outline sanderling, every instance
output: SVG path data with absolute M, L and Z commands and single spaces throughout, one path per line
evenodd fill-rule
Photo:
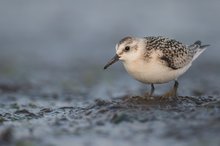
M 152 96 L 154 91 L 154 84 L 159 84 L 166 83 L 173 80 L 175 81 L 173 88 L 169 92 L 165 93 L 162 97 L 177 97 L 178 80 L 177 82 L 178 77 L 188 70 L 192 63 L 209 45 L 201 45 L 201 41 L 197 41 L 193 44 L 188 46 L 178 41 L 161 36 L 157 37 L 146 37 L 142 38 L 132 37 L 128 36 L 119 41 L 119 42 L 116 46 L 116 55 L 105 65 L 104 69 L 106 69 L 111 65 L 117 61 L 121 60 L 125 68 L 130 75 L 135 79 L 143 83 L 151 85 L 151 90 L 149 96 Z

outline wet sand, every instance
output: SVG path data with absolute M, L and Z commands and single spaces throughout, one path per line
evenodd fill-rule
M 34 145 L 53 146 L 63 145 L 67 146 L 76 145 L 80 146 L 89 145 L 93 146 L 112 145 L 156 145 L 176 145 L 180 146 L 193 145 L 198 146 L 202 145 L 206 146 L 210 145 L 214 146 L 220 145 L 219 135 L 220 133 L 220 106 L 219 81 L 217 78 L 220 72 L 216 65 L 209 65 L 209 70 L 202 72 L 203 66 L 198 66 L 190 71 L 183 77 L 180 80 L 179 96 L 177 98 L 161 100 L 157 97 L 143 97 L 144 92 L 147 90 L 145 86 L 136 82 L 127 75 L 122 75 L 124 72 L 120 70 L 116 71 L 112 70 L 105 72 L 97 67 L 86 68 L 85 70 L 81 69 L 81 74 L 75 73 L 75 67 L 73 70 L 57 69 L 43 69 L 31 70 L 24 75 L 23 69 L 15 69 L 12 78 L 12 73 L 1 73 L 2 79 L 0 83 L 0 88 L 1 92 L 0 99 L 0 143 L 3 145 L 15 145 L 19 146 Z M 156 86 L 156 94 L 162 93 L 169 85 Z

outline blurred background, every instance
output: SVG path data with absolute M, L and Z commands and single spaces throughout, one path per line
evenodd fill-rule
M 115 52 L 115 44 L 123 37 L 129 35 L 141 37 L 144 36 L 156 36 L 161 35 L 174 38 L 187 44 L 190 44 L 199 39 L 205 44 L 211 44 L 211 47 L 204 53 L 199 62 L 206 61 L 212 62 L 219 61 L 219 57 L 220 22 L 219 16 L 220 12 L 220 0 L 214 0 L 209 1 L 201 0 L 192 0 L 180 1 L 170 0 L 166 1 L 152 0 L 143 0 L 135 1 L 129 0 L 125 1 L 121 0 L 108 1 L 98 0 L 87 1 L 83 0 L 59 0 L 47 1 L 43 0 L 33 1 L 27 1 L 23 0 L 19 1 L 8 0 L 0 1 L 0 64 L 3 66 L 28 66 L 35 67 L 52 66 L 59 67 L 82 66 L 90 64 L 96 64 L 102 67 L 108 59 L 112 57 Z

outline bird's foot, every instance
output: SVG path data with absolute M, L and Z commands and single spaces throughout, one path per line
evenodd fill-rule
M 176 90 L 173 90 L 169 91 L 164 94 L 160 97 L 160 101 L 161 100 L 173 99 L 177 98 L 178 95 L 177 94 Z
M 144 92 L 144 97 L 149 98 L 149 97 L 153 97 L 153 94 L 149 93 L 151 92 L 146 92 L 145 94 Z
M 179 85 L 178 81 L 175 80 L 175 82 L 173 88 L 169 91 L 163 95 L 162 95 L 160 99 L 162 100 L 165 99 L 176 99 L 177 97 L 177 93 L 178 85 Z

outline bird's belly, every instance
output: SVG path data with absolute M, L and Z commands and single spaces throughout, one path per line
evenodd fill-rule
M 125 68 L 130 75 L 137 80 L 143 83 L 150 83 L 157 84 L 166 83 L 172 80 L 176 79 L 185 72 L 188 68 L 189 67 L 185 68 L 179 69 L 174 70 L 162 64 L 158 63 L 137 63 L 135 64 L 124 64 Z

